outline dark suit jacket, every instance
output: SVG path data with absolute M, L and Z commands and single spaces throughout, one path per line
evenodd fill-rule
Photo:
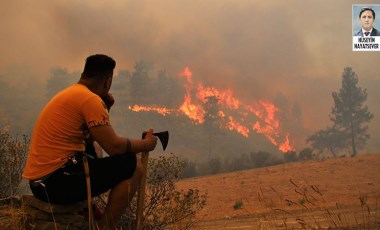
M 380 31 L 375 29 L 376 28 L 373 28 L 371 33 L 370 36 L 380 36 Z M 359 29 L 361 30 L 354 35 L 355 36 L 364 36 L 362 32 L 362 29 Z

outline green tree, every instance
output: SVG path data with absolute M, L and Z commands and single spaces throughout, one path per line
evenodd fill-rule
M 154 65 L 152 63 L 145 61 L 141 60 L 135 63 L 134 71 L 132 73 L 130 81 L 131 86 L 130 90 L 131 94 L 131 99 L 133 103 L 138 104 L 142 104 L 146 105 L 148 101 L 148 97 L 151 97 L 150 90 L 152 86 L 151 85 L 151 79 L 149 73 Z
M 9 86 L 8 82 L 5 81 L 1 75 L 0 76 L 0 110 L 0 114 L 1 114 L 7 110 L 9 102 L 9 96 L 11 92 L 11 90 Z
M 301 160 L 311 160 L 313 157 L 313 150 L 310 148 L 306 148 L 302 149 L 299 153 L 299 157 L 297 157 Z
M 333 92 L 332 94 L 334 101 L 334 105 L 329 119 L 334 123 L 334 127 L 341 132 L 343 137 L 345 137 L 348 145 L 351 145 L 352 149 L 352 156 L 357 156 L 357 148 L 363 147 L 369 137 L 367 123 L 373 118 L 373 114 L 368 111 L 368 107 L 364 104 L 367 99 L 367 94 L 366 89 L 363 89 L 358 86 L 358 77 L 355 72 L 354 73 L 350 67 L 344 69 L 342 77 L 342 88 L 337 92 Z
M 319 131 L 312 135 L 310 135 L 307 139 L 307 143 L 311 143 L 311 147 L 316 150 L 319 154 L 323 153 L 326 148 L 335 158 L 339 149 L 342 149 L 346 147 L 346 135 L 333 127 L 327 127 L 326 129 L 322 130 Z
M 210 159 L 205 159 L 202 161 L 198 161 L 197 166 L 199 176 L 200 175 L 210 175 L 218 173 L 221 168 L 221 164 L 220 159 L 214 158 L 208 158 Z
M 296 152 L 294 151 L 289 151 L 285 153 L 283 154 L 285 155 L 283 155 L 286 162 L 294 162 L 298 160 L 298 157 Z
M 46 96 L 49 99 L 55 95 L 56 93 L 72 84 L 77 80 L 79 80 L 79 78 L 76 79 L 75 77 L 79 73 L 70 73 L 66 70 L 68 69 L 60 68 L 52 68 L 50 72 L 50 76 L 47 82 L 47 86 L 46 87 L 47 91 Z
M 194 177 L 198 175 L 197 166 L 198 165 L 194 162 L 187 159 L 184 159 L 184 167 L 182 175 L 183 178 L 189 178 Z
M 251 152 L 250 155 L 250 160 L 254 165 L 255 168 L 259 168 L 271 165 L 273 162 L 272 157 L 270 153 L 265 151 L 260 151 L 256 152 Z
M 317 150 L 322 151 L 328 148 L 335 157 L 338 150 L 351 146 L 352 150 L 352 156 L 357 156 L 357 149 L 363 147 L 369 138 L 367 123 L 373 118 L 373 114 L 368 111 L 368 107 L 364 104 L 367 99 L 367 91 L 358 86 L 358 77 L 355 72 L 354 73 L 350 67 L 346 67 L 342 75 L 342 88 L 337 92 L 333 92 L 332 96 L 334 100 L 334 105 L 330 115 L 330 119 L 333 123 L 332 127 L 328 127 L 324 130 L 321 130 L 314 134 L 308 137 L 307 142 L 310 142 L 312 147 Z
M 219 129 L 220 123 L 220 116 L 218 113 L 220 109 L 218 104 L 219 100 L 216 96 L 209 96 L 205 98 L 206 102 L 203 108 L 204 108 L 205 112 L 205 120 L 203 126 L 204 127 L 208 137 L 208 147 L 207 145 L 208 151 L 208 158 L 210 158 L 213 154 L 213 147 L 215 144 L 215 136 L 217 133 Z
M 117 101 L 118 104 L 122 107 L 128 107 L 128 105 L 132 104 L 131 99 L 131 94 L 130 90 L 131 86 L 130 87 L 131 73 L 127 70 L 119 70 L 119 71 L 116 76 L 113 77 L 113 81 L 112 85 L 111 92 Z
M 161 106 L 173 107 L 177 107 L 183 102 L 183 98 L 178 95 L 184 95 L 185 93 L 184 89 L 183 88 L 179 83 L 179 82 L 177 78 L 169 77 L 168 73 L 164 70 L 159 70 L 157 74 L 157 78 L 155 78 L 154 82 L 154 86 L 152 90 L 152 94 L 154 95 L 154 103 Z

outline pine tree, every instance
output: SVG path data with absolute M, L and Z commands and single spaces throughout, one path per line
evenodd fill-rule
M 150 92 L 151 86 L 151 82 L 150 71 L 151 71 L 153 67 L 153 63 L 148 62 L 148 61 L 141 60 L 137 62 L 136 61 L 134 68 L 135 68 L 132 74 L 130 81 L 131 86 L 130 91 L 130 93 L 131 99 L 134 104 L 147 105 L 150 98 L 146 97 L 151 95 L 146 92 Z
M 347 145 L 351 145 L 352 149 L 352 156 L 357 156 L 357 149 L 363 147 L 369 137 L 367 124 L 373 118 L 373 114 L 368 111 L 368 107 L 364 104 L 367 99 L 367 93 L 366 89 L 363 89 L 358 86 L 358 77 L 355 72 L 354 73 L 350 67 L 346 67 L 342 75 L 342 86 L 339 92 L 333 92 L 332 96 L 334 100 L 334 106 L 330 115 L 330 119 L 333 123 L 335 129 L 339 131 L 340 135 L 346 139 L 345 141 Z

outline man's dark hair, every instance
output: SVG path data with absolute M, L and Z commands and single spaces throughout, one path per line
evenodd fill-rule
M 375 19 L 375 11 L 371 8 L 367 7 L 363 7 L 365 8 L 362 8 L 359 14 L 359 18 L 361 18 L 362 13 L 365 11 L 371 11 L 374 19 Z
M 115 69 L 116 64 L 115 60 L 108 56 L 103 54 L 97 54 L 87 57 L 86 61 L 82 75 L 82 77 L 91 78 L 101 79 L 113 73 L 114 67 Z

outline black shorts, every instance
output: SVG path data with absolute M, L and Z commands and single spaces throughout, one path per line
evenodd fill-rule
M 57 170 L 42 181 L 43 185 L 36 182 L 31 182 L 30 187 L 34 196 L 44 201 L 59 204 L 69 204 L 79 202 L 87 199 L 86 177 L 84 172 L 83 157 L 81 153 L 77 153 L 75 158 L 77 161 L 76 165 L 70 160 L 66 165 Z M 129 154 L 118 155 L 94 159 L 88 158 L 90 172 L 91 190 L 92 197 L 97 196 L 107 191 L 123 181 L 132 177 L 136 168 L 136 155 L 132 153 L 127 153 Z

